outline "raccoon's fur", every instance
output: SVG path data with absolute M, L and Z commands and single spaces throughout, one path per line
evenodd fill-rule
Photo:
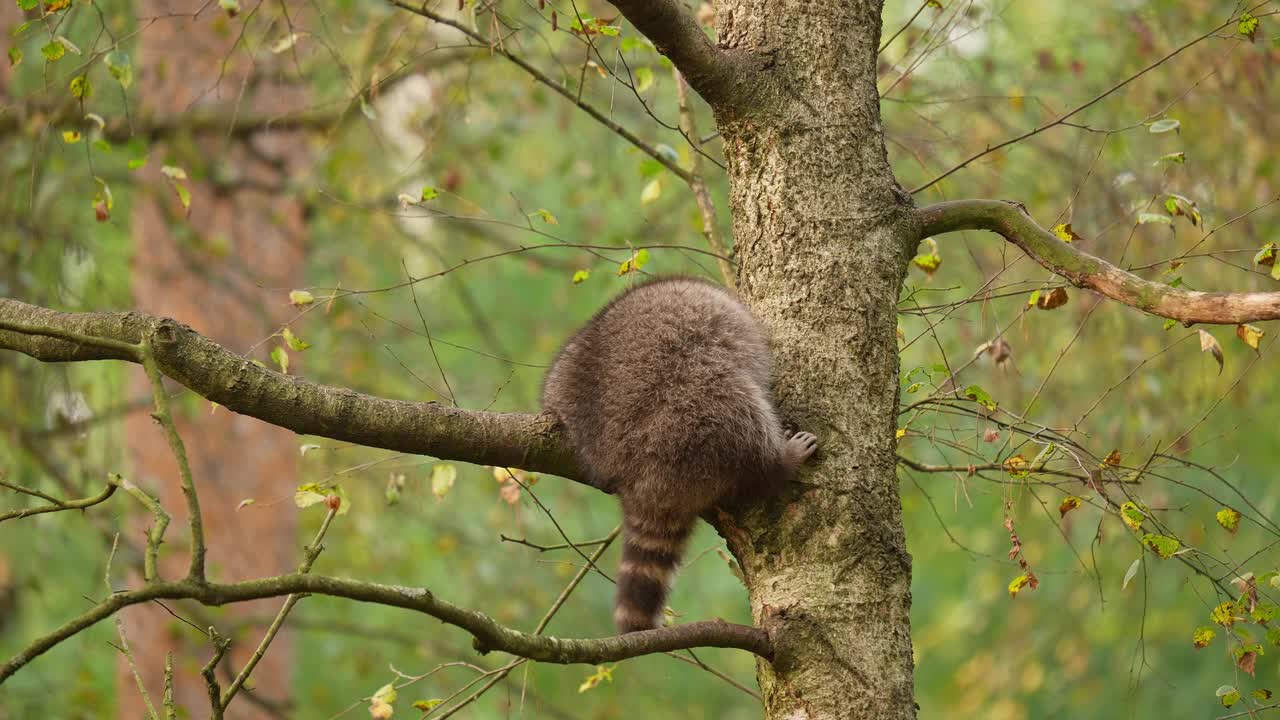
M 604 307 L 564 345 L 546 376 L 542 393 L 543 405 L 565 429 L 580 464 L 595 486 L 617 494 L 623 507 L 624 542 L 613 618 L 622 633 L 661 626 L 663 604 L 686 540 L 698 516 L 719 503 L 767 492 L 789 478 L 817 447 L 816 438 L 807 432 L 786 436 L 770 398 L 770 358 L 765 331 L 733 294 L 711 283 L 688 277 L 661 278 L 629 289 Z

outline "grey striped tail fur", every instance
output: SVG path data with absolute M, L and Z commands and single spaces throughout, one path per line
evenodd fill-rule
M 696 518 L 644 516 L 640 513 L 627 511 L 624 504 L 624 541 L 615 602 L 614 619 L 620 634 L 660 627 L 667 596 L 686 541 L 693 528 Z

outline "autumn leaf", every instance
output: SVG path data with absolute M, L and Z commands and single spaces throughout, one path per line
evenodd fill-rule
M 1224 358 L 1222 348 L 1216 339 L 1209 333 L 1203 329 L 1199 329 L 1200 347 L 1202 352 L 1208 352 L 1214 357 L 1219 367 L 1219 373 L 1220 375 L 1224 367 Z
M 1241 513 L 1229 507 L 1224 507 L 1216 513 L 1215 517 L 1219 525 L 1234 535 L 1238 530 Z
M 590 274 L 589 270 L 576 270 L 572 277 L 572 283 L 576 285 L 580 284 L 589 278 Z
M 449 492 L 453 486 L 456 479 L 457 471 L 456 466 L 448 463 L 437 463 L 432 467 L 431 481 L 432 491 L 438 500 L 442 500 Z
M 1102 461 L 1101 467 L 1116 467 L 1120 465 L 1122 461 L 1122 455 L 1118 449 L 1113 449 Z
M 1024 475 L 1027 471 L 1029 467 L 1028 461 L 1020 454 L 1015 454 L 1005 460 L 1003 464 L 1006 470 L 1010 474 L 1015 476 Z
M 1030 584 L 1030 577 L 1026 574 L 1021 574 L 1013 579 L 1008 586 L 1008 591 L 1011 599 L 1015 599 L 1022 589 Z
M 1120 517 L 1126 526 L 1135 531 L 1139 530 L 1146 518 L 1146 514 L 1142 511 L 1136 503 L 1129 501 L 1122 504 L 1119 510 Z
M 1040 295 L 1035 302 L 1038 309 L 1045 310 L 1052 310 L 1067 304 L 1069 297 L 1067 291 L 1062 287 L 1052 289 L 1049 293 Z
M 1233 625 L 1239 617 L 1237 614 L 1237 607 L 1235 601 L 1225 601 L 1214 608 L 1210 614 L 1210 620 L 1215 624 L 1227 627 Z
M 1154 552 L 1163 559 L 1169 559 L 1180 549 L 1181 545 L 1180 541 L 1175 538 L 1163 535 L 1148 533 L 1142 537 L 1143 544 Z
M 1216 636 L 1216 632 L 1212 627 L 1202 626 L 1196 629 L 1193 634 L 1193 644 L 1196 649 L 1201 649 L 1209 645 Z
M 1059 223 L 1053 227 L 1053 233 L 1062 241 L 1068 243 L 1072 243 L 1076 241 L 1082 241 L 1085 239 L 1074 231 L 1071 223 Z
M 1068 496 L 1060 503 L 1059 507 L 1060 517 L 1065 517 L 1066 514 L 1079 508 L 1082 502 L 1080 497 Z
M 1245 324 L 1240 324 L 1236 326 L 1236 333 L 1239 338 L 1255 351 L 1259 351 L 1259 345 L 1261 338 L 1265 335 L 1265 331 L 1251 325 Z
M 914 265 L 923 271 L 930 277 L 937 271 L 941 264 L 942 260 L 938 252 L 938 247 L 936 241 L 932 238 L 927 238 L 923 241 L 929 248 L 928 252 L 917 254 L 912 261 Z
M 1249 650 L 1241 653 L 1236 662 L 1238 668 L 1251 676 L 1255 675 L 1257 652 L 1253 650 Z
M 612 682 L 612 673 L 616 665 L 605 666 L 601 665 L 596 667 L 595 673 L 587 678 L 578 688 L 578 693 L 584 693 L 598 686 L 601 682 L 605 681 Z
M 1252 41 L 1256 39 L 1257 31 L 1260 23 L 1259 19 L 1246 10 L 1241 16 L 1237 28 L 1239 33 L 1247 37 Z

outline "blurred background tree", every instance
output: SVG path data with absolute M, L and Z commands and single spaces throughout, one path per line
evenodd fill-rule
M 148 3 L 19 0 L 0 9 L 8 51 L 0 117 L 0 295 L 70 311 L 135 308 L 172 315 L 269 366 L 376 395 L 495 410 L 534 411 L 541 374 L 564 337 L 639 274 L 681 272 L 723 278 L 712 252 L 731 241 L 724 163 L 708 107 L 681 89 L 669 63 L 606 2 L 491 2 L 441 6 L 461 31 L 380 3 Z M 1044 301 L 1064 283 L 994 236 L 965 233 L 924 243 L 901 300 L 901 487 L 911 556 L 916 696 L 924 715 L 1160 717 L 1176 706 L 1207 717 L 1270 704 L 1260 690 L 1277 688 L 1278 649 L 1263 625 L 1222 627 L 1209 619 L 1233 579 L 1254 571 L 1265 598 L 1277 557 L 1274 410 L 1267 366 L 1275 333 L 1268 322 L 1256 351 L 1226 328 L 1207 328 L 1223 355 L 1222 371 L 1199 333 L 1069 288 L 1065 306 Z M 1008 3 L 954 0 L 886 8 L 878 84 L 893 169 L 919 203 L 977 195 L 1021 201 L 1045 228 L 1062 225 L 1077 246 L 1156 280 L 1192 289 L 1275 290 L 1266 244 L 1280 241 L 1280 156 L 1273 147 L 1280 39 L 1270 2 L 1248 8 L 1258 25 L 1221 24 L 1244 6 L 1218 1 Z M 319 566 L 334 574 L 429 588 L 523 630 L 535 627 L 583 561 L 570 550 L 541 551 L 511 539 L 546 545 L 606 537 L 618 520 L 614 501 L 574 483 L 519 484 L 504 472 L 287 435 L 273 439 L 175 386 L 174 404 L 189 444 L 211 443 L 195 470 L 207 510 L 265 566 L 215 561 L 219 580 L 289 568 L 320 525 L 323 509 L 295 507 L 296 484 L 340 481 L 351 508 L 328 533 Z M 651 655 L 598 671 L 528 663 L 501 674 L 502 659 L 474 657 L 463 634 L 386 608 L 317 597 L 301 602 L 288 624 L 294 636 L 273 647 L 237 717 L 357 714 L 382 684 L 406 684 L 396 711 L 414 718 L 408 699 L 449 699 L 429 715 L 438 718 L 501 678 L 459 713 L 465 717 L 759 717 L 750 655 L 699 649 L 695 660 Z M 149 395 L 138 371 L 107 363 L 48 365 L 0 353 L 0 478 L 68 498 L 90 495 L 107 472 L 122 472 L 178 503 L 148 472 Z M 0 525 L 0 655 L 9 656 L 97 599 L 113 533 L 142 544 L 134 506 L 112 502 L 79 515 L 59 512 Z M 117 670 L 116 630 L 104 622 L 56 649 L 4 684 L 0 718 L 138 716 L 133 674 Z M 152 689 L 165 651 L 180 649 L 175 674 L 191 683 L 210 652 L 200 629 L 212 623 L 250 650 L 278 602 L 232 618 L 177 604 L 127 628 Z M 751 623 L 745 595 L 720 538 L 705 525 L 694 538 L 670 604 L 681 621 L 717 617 Z M 610 634 L 608 582 L 590 574 L 545 631 L 575 637 Z M 916 401 L 973 385 L 1028 422 L 1016 429 L 978 411 Z M 1023 471 L 1068 452 L 1024 432 L 1035 425 L 1071 439 L 1077 477 Z M 1108 491 L 1150 517 L 1136 534 L 1099 501 L 1102 471 L 1120 477 Z M 1147 531 L 1198 551 L 1164 561 L 1137 541 Z M 288 294 L 305 286 L 318 302 L 295 309 Z M 1216 692 L 1223 685 L 1246 696 L 1229 710 Z M 1221 509 L 1243 513 L 1233 532 L 1219 523 Z M 1218 638 L 1197 650 L 1192 634 L 1213 627 Z M 713 35 L 716 15 L 703 5 L 697 17 Z M 1012 591 L 1029 566 L 1039 586 Z M 4 492 L 5 510 L 32 499 Z

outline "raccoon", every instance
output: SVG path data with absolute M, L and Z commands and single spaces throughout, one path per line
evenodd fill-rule
M 546 376 L 542 390 L 542 405 L 563 428 L 590 483 L 620 497 L 624 540 L 613 619 L 622 633 L 659 627 L 671 581 L 696 518 L 713 507 L 765 494 L 789 479 L 817 447 L 817 438 L 808 432 L 785 433 L 770 396 L 771 363 L 766 333 L 744 305 L 728 291 L 710 282 L 688 277 L 664 277 L 635 286 L 608 303 L 562 347 Z

